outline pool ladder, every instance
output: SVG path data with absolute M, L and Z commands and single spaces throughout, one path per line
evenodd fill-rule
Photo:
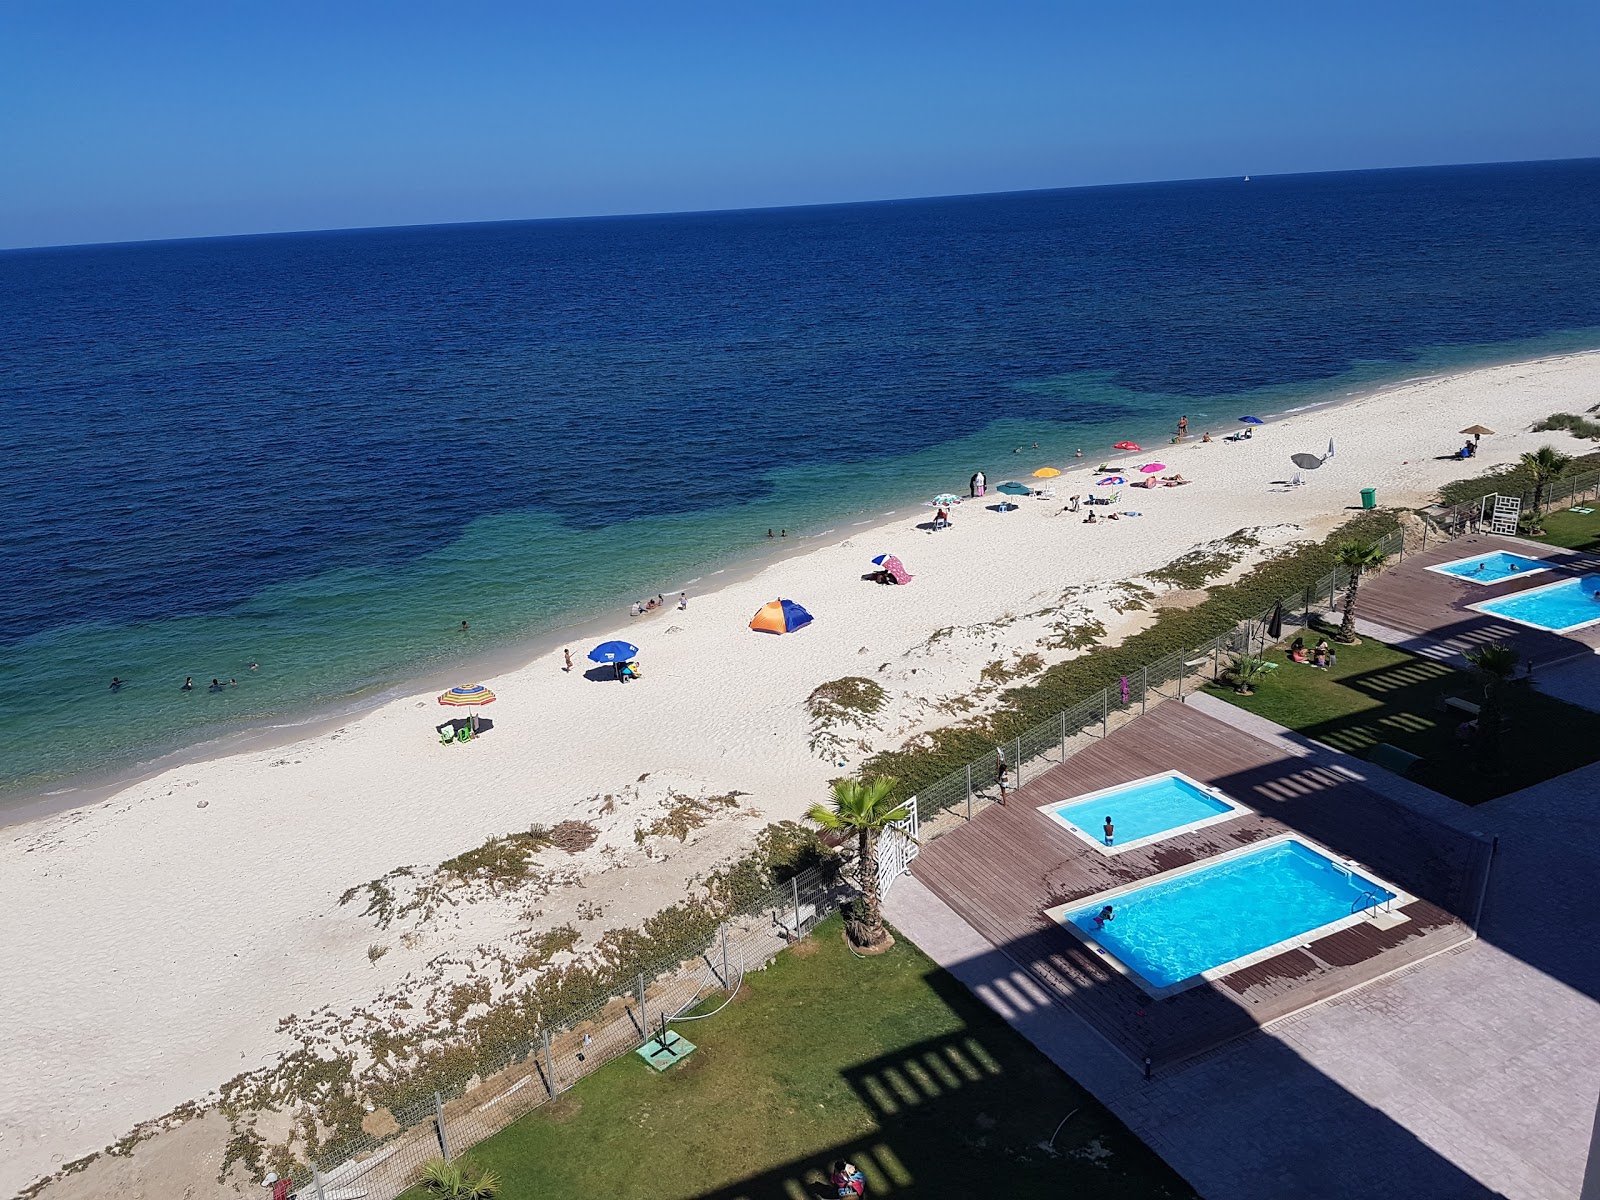
M 1351 905 L 1351 915 L 1371 911 L 1377 912 L 1382 905 L 1382 911 L 1388 911 L 1388 901 L 1381 901 L 1374 892 L 1368 890 L 1363 892 Z

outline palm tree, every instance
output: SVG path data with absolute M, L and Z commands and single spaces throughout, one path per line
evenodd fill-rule
M 1497 761 L 1506 690 L 1514 677 L 1520 656 L 1518 651 L 1505 643 L 1489 643 L 1467 651 L 1464 655 L 1483 679 L 1484 697 L 1478 713 L 1476 744 L 1480 754 L 1487 761 Z
M 1251 695 L 1254 690 L 1254 684 L 1262 678 L 1274 665 L 1261 658 L 1244 654 L 1233 656 L 1226 669 L 1225 674 L 1232 683 L 1236 692 L 1242 695 Z
M 486 1171 L 476 1171 L 460 1160 L 448 1161 L 442 1158 L 435 1158 L 423 1164 L 421 1181 L 426 1194 L 439 1200 L 493 1200 L 499 1194 L 499 1181 L 493 1173 Z
M 888 799 L 896 780 L 882 776 L 868 783 L 852 780 L 835 780 L 831 804 L 814 804 L 807 813 L 808 818 L 825 829 L 855 832 L 858 840 L 857 866 L 865 916 L 861 924 L 861 945 L 870 948 L 883 947 L 890 939 L 883 924 L 878 887 L 877 842 L 883 830 L 889 823 L 905 819 L 909 814 L 909 808 Z
M 1360 583 L 1365 571 L 1381 566 L 1388 556 L 1375 542 L 1356 540 L 1346 540 L 1338 544 L 1335 553 L 1335 562 L 1349 571 L 1349 581 L 1344 603 L 1343 620 L 1335 639 L 1343 643 L 1354 644 L 1357 640 L 1355 633 L 1356 601 Z
M 1532 513 L 1536 519 L 1541 509 L 1545 492 L 1549 485 L 1565 473 L 1572 462 L 1572 456 L 1557 452 L 1552 446 L 1547 445 L 1521 455 L 1521 464 L 1534 486 Z

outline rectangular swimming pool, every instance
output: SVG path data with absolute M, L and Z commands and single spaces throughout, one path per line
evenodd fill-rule
M 1522 578 L 1551 569 L 1548 563 L 1540 559 L 1502 551 L 1478 555 L 1428 567 L 1427 570 L 1452 576 L 1467 581 L 1482 584 L 1498 583 L 1510 578 Z
M 1168 771 L 1039 807 L 1041 813 L 1102 853 L 1113 854 L 1144 845 L 1161 838 L 1228 819 L 1252 811 L 1239 802 L 1176 771 Z M 1114 829 L 1113 845 L 1107 845 L 1103 826 L 1109 817 Z
M 1600 622 L 1600 575 L 1586 575 L 1507 596 L 1470 605 L 1472 609 L 1535 628 L 1559 633 L 1570 632 Z
M 1409 902 L 1413 898 L 1297 835 L 1284 834 L 1255 845 L 1048 910 L 1046 914 L 1083 940 L 1154 998 L 1173 994 Z M 1112 917 L 1099 927 L 1094 919 L 1109 905 Z

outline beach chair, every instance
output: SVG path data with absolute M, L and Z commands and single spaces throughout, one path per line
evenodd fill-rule
M 453 729 L 446 727 L 440 729 L 440 738 L 441 744 L 448 745 L 453 743 L 455 739 L 455 735 Z
M 469 724 L 464 724 L 457 732 L 456 737 L 456 741 L 463 743 L 470 741 L 473 735 Z

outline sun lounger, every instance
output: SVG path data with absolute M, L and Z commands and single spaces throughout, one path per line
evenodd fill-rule
M 456 741 L 463 743 L 470 741 L 473 735 L 470 725 L 464 725 L 456 732 Z
M 453 743 L 455 739 L 455 735 L 452 729 L 447 727 L 440 730 L 440 738 L 441 744 L 447 745 Z

